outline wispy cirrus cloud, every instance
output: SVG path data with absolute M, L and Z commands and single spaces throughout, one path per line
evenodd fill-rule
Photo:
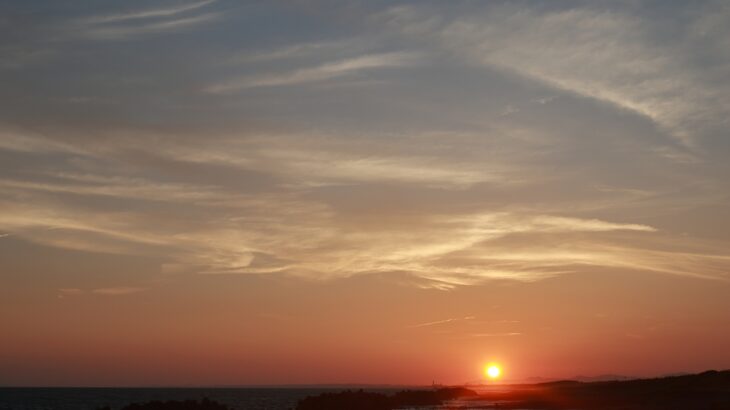
M 88 295 L 117 296 L 123 296 L 143 292 L 149 290 L 149 288 L 139 287 L 131 287 L 122 286 L 118 287 L 111 287 L 87 289 L 77 288 L 59 288 L 57 296 L 60 299 L 70 297 Z
M 476 7 L 473 13 L 452 18 L 433 18 L 439 13 L 428 6 L 396 6 L 378 16 L 406 35 L 430 38 L 450 52 L 459 54 L 467 60 L 520 75 L 559 89 L 607 102 L 650 119 L 679 141 L 691 147 L 709 129 L 726 125 L 730 106 L 727 89 L 714 72 L 716 66 L 698 64 L 692 48 L 696 45 L 711 47 L 721 61 L 728 58 L 727 49 L 718 46 L 729 34 L 717 25 L 718 18 L 730 16 L 727 7 L 710 1 L 701 6 L 693 21 L 677 23 L 687 25 L 684 41 L 674 42 L 658 41 L 652 34 L 653 22 L 636 13 L 621 10 L 585 7 L 559 9 L 525 8 L 507 4 L 495 4 L 491 7 Z M 426 27 L 422 26 L 424 21 L 433 21 Z
M 359 227 L 340 222 L 330 207 L 302 196 L 272 196 L 270 200 L 218 190 L 192 196 L 188 194 L 178 197 L 165 194 L 167 202 L 187 203 L 192 197 L 200 215 L 181 230 L 165 228 L 164 218 L 177 218 L 172 214 L 86 213 L 84 217 L 71 207 L 53 203 L 43 206 L 44 192 L 65 193 L 54 189 L 42 190 L 43 196 L 36 196 L 36 206 L 14 206 L 11 201 L 3 203 L 0 224 L 4 230 L 23 238 L 51 245 L 108 252 L 115 250 L 125 253 L 162 252 L 170 257 L 170 262 L 187 270 L 209 273 L 253 273 L 286 272 L 311 277 L 340 277 L 364 273 L 401 271 L 452 285 L 473 283 L 493 278 L 529 280 L 573 270 L 567 266 L 578 264 L 651 270 L 677 274 L 691 274 L 691 268 L 708 263 L 713 255 L 687 255 L 686 263 L 680 263 L 676 254 L 631 248 L 609 247 L 604 242 L 572 241 L 570 247 L 544 248 L 536 245 L 514 246 L 501 249 L 490 244 L 508 237 L 541 235 L 628 232 L 651 234 L 656 230 L 646 225 L 617 223 L 600 220 L 546 215 L 514 214 L 501 212 L 444 216 L 424 215 L 416 225 Z M 156 200 L 149 193 L 160 187 L 116 191 L 102 185 L 100 191 L 75 189 L 73 195 L 115 195 L 146 201 Z M 20 184 L 6 188 L 27 198 L 40 187 Z M 209 220 L 221 204 L 239 217 Z M 725 263 L 722 258 L 714 257 L 719 269 Z M 158 221 L 150 225 L 150 217 Z
M 560 211 L 560 201 L 554 206 L 515 206 L 509 201 L 493 210 L 487 205 L 467 204 L 444 213 L 444 204 L 466 195 L 477 186 L 506 190 L 535 189 L 534 181 L 528 178 L 521 184 L 509 184 L 515 177 L 503 169 L 495 174 L 466 160 L 454 165 L 428 150 L 399 157 L 397 146 L 390 143 L 388 156 L 383 156 L 383 147 L 373 142 L 359 144 L 357 153 L 329 138 L 306 136 L 251 137 L 245 140 L 221 138 L 213 146 L 201 147 L 192 141 L 160 150 L 157 161 L 174 161 L 177 170 L 216 167 L 227 179 L 238 180 L 249 171 L 275 178 L 262 192 L 248 192 L 240 183 L 221 185 L 220 180 L 202 181 L 156 179 L 135 171 L 124 162 L 135 138 L 127 137 L 79 149 L 71 142 L 44 143 L 46 137 L 25 135 L 4 148 L 28 158 L 56 158 L 65 162 L 63 171 L 40 170 L 0 179 L 0 229 L 22 239 L 58 247 L 133 255 L 157 255 L 165 260 L 162 273 L 195 272 L 209 274 L 260 274 L 283 273 L 315 279 L 346 277 L 362 274 L 404 272 L 423 280 L 416 285 L 444 289 L 496 279 L 531 281 L 578 271 L 586 267 L 646 271 L 714 279 L 726 278 L 723 268 L 729 263 L 719 250 L 690 253 L 679 245 L 683 240 L 646 223 L 624 222 L 589 215 L 604 208 L 592 204 L 578 215 Z M 334 201 L 328 196 L 339 189 L 357 190 L 386 185 L 441 193 L 432 205 L 425 202 L 405 213 L 385 202 L 373 211 Z M 636 190 L 603 189 L 596 191 L 620 199 L 638 198 Z M 93 198 L 116 198 L 102 208 L 86 207 L 80 204 Z M 674 248 L 662 248 L 655 245 L 668 239 Z M 156 137 L 159 147 L 168 147 L 165 137 Z M 630 246 L 616 241 L 618 237 L 629 237 Z
M 221 17 L 220 12 L 213 12 L 193 13 L 206 6 L 213 4 L 217 0 L 207 0 L 193 3 L 188 3 L 166 8 L 138 10 L 112 14 L 108 14 L 86 17 L 70 23 L 75 31 L 83 37 L 98 40 L 120 40 L 132 38 L 148 34 L 172 32 L 214 21 Z
M 136 287 L 110 287 L 108 288 L 100 288 L 92 289 L 91 293 L 100 295 L 119 296 L 132 294 L 142 292 L 148 290 L 148 288 Z
M 477 318 L 474 316 L 466 316 L 461 318 L 452 318 L 435 321 L 422 323 L 417 324 L 408 326 L 408 328 L 418 328 L 444 324 L 463 321 L 473 320 Z
M 85 291 L 79 288 L 61 288 L 59 289 L 58 290 L 57 296 L 60 300 L 61 299 L 65 297 L 69 297 L 82 295 L 86 292 Z
M 357 47 L 359 39 L 347 39 L 345 40 L 330 40 L 302 43 L 280 47 L 272 50 L 256 51 L 249 51 L 238 53 L 224 60 L 228 64 L 247 64 L 268 62 L 317 55 L 322 56 L 326 53 L 350 51 L 361 47 Z
M 11 130 L 0 131 L 0 149 L 10 151 L 25 153 L 41 154 L 48 153 L 66 153 L 88 155 L 87 151 L 77 146 L 59 141 L 36 134 L 19 132 Z
M 84 35 L 90 38 L 102 40 L 118 40 L 131 38 L 147 34 L 162 33 L 175 31 L 191 27 L 214 21 L 221 17 L 220 13 L 211 12 L 195 16 L 133 26 L 119 26 L 91 27 L 85 30 Z
M 221 2 L 199 1 L 121 11 L 106 8 L 71 18 L 78 10 L 37 19 L 33 40 L 7 46 L 21 54 L 49 44 L 51 35 L 64 34 L 55 56 L 59 75 L 14 71 L 0 130 L 0 229 L 17 239 L 58 247 L 130 255 L 156 256 L 162 273 L 249 274 L 287 274 L 316 279 L 393 273 L 411 278 L 414 286 L 445 289 L 497 279 L 530 281 L 588 270 L 628 270 L 715 279 L 727 277 L 722 228 L 727 166 L 689 148 L 726 118 L 725 84 L 716 80 L 724 73 L 726 29 L 705 3 L 682 22 L 681 42 L 662 41 L 646 15 L 619 7 L 514 6 L 508 3 L 462 4 L 447 14 L 436 4 L 387 7 L 374 6 L 370 16 L 342 32 L 283 33 L 275 38 L 250 27 L 252 37 L 231 38 L 229 30 L 211 30 L 195 40 L 212 46 L 198 51 L 169 46 L 178 41 L 174 34 L 130 51 L 120 42 L 92 48 L 84 38 L 117 40 L 198 27 L 223 17 Z M 393 87 L 319 87 L 380 79 Z M 703 65 L 686 45 L 705 44 L 710 57 Z M 89 68 L 85 58 L 111 62 Z M 226 13 L 226 19 L 245 19 L 244 13 Z M 721 143 L 706 148 L 722 157 Z M 279 13 L 263 5 L 253 13 Z M 69 67 L 82 68 L 82 73 L 68 77 Z M 688 229 L 684 221 L 702 221 Z M 315 15 L 311 27 L 324 23 Z M 691 239 L 688 231 L 708 240 Z
M 280 176 L 294 186 L 308 187 L 347 184 L 370 183 L 407 183 L 456 189 L 463 189 L 479 183 L 498 184 L 519 184 L 522 178 L 504 161 L 496 160 L 489 164 L 475 164 L 471 162 L 457 163 L 440 158 L 438 153 L 426 151 L 415 153 L 407 145 L 400 147 L 375 140 L 371 141 L 365 140 L 358 144 L 356 150 L 346 144 L 342 144 L 328 134 L 320 135 L 304 134 L 298 135 L 273 135 L 253 136 L 242 141 L 225 139 L 221 142 L 223 149 L 209 148 L 202 150 L 194 146 L 188 147 L 180 146 L 172 147 L 163 154 L 173 160 L 197 163 L 222 165 L 245 170 L 256 170 Z M 441 137 L 424 136 L 424 142 Z
M 309 184 L 346 183 L 376 181 L 396 181 L 458 187 L 464 187 L 482 182 L 500 182 L 499 172 L 456 165 L 446 165 L 437 158 L 420 157 L 374 156 L 354 155 L 342 152 L 313 151 L 303 150 L 277 150 L 263 151 L 264 157 L 274 161 L 273 163 L 281 164 L 280 170 L 292 176 L 305 176 L 303 182 Z
M 168 17 L 183 13 L 203 7 L 218 1 L 216 0 L 204 0 L 204 1 L 182 4 L 176 6 L 165 8 L 141 10 L 122 13 L 94 16 L 81 19 L 84 23 L 95 24 L 114 23 L 131 20 Z
M 251 88 L 307 84 L 324 81 L 373 69 L 401 67 L 413 64 L 420 56 L 407 52 L 394 52 L 390 53 L 372 54 L 326 63 L 315 67 L 296 69 L 285 73 L 248 76 L 208 86 L 203 91 L 214 94 L 223 94 L 235 92 Z
M 524 334 L 520 332 L 503 332 L 501 333 L 472 333 L 467 335 L 468 337 L 477 338 L 502 337 L 511 337 L 520 336 Z

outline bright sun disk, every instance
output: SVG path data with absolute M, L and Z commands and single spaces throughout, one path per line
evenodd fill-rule
M 499 366 L 495 364 L 490 364 L 486 367 L 485 371 L 486 375 L 491 379 L 496 379 L 500 376 L 501 372 L 501 370 Z

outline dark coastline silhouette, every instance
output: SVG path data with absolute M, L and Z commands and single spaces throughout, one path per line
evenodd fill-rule
M 442 389 L 430 391 L 404 391 L 391 396 L 379 393 L 356 391 L 323 394 L 308 397 L 300 401 L 297 410 L 319 410 L 342 409 L 367 410 L 391 410 L 409 406 L 419 406 L 438 405 L 449 399 L 473 398 L 492 403 L 469 408 L 500 409 L 546 409 L 659 410 L 730 410 L 730 370 L 724 371 L 710 371 L 695 375 L 677 376 L 652 379 L 641 379 L 625 381 L 592 382 L 562 381 L 536 384 L 512 385 L 496 391 L 488 391 L 478 394 L 471 390 L 460 388 Z
M 391 395 L 360 390 L 356 391 L 346 391 L 338 393 L 324 393 L 317 396 L 311 396 L 299 401 L 296 410 L 337 410 L 341 409 L 362 410 L 387 410 L 399 408 L 405 406 L 430 406 L 439 405 L 448 400 L 464 397 L 475 397 L 479 395 L 474 391 L 459 387 L 453 387 L 434 390 L 404 390 Z
M 433 408 L 455 399 L 473 409 L 509 409 L 554 410 L 570 409 L 595 410 L 730 410 L 730 370 L 720 371 L 708 371 L 700 374 L 674 376 L 651 379 L 591 382 L 583 382 L 570 380 L 531 384 L 500 385 L 495 388 L 475 386 L 474 390 L 461 387 L 446 387 L 418 390 L 403 390 L 391 394 L 361 390 L 348 390 L 311 395 L 299 400 L 295 410 L 391 410 L 407 408 Z M 173 401 L 154 401 L 130 404 L 117 410 L 230 410 L 239 409 L 221 404 L 209 399 Z M 101 407 L 97 410 L 113 410 L 109 407 Z
M 175 401 L 177 400 L 163 401 L 151 401 L 143 404 L 135 403 L 130 404 L 122 408 L 121 410 L 234 410 L 229 407 L 211 400 L 207 398 L 203 398 L 201 401 L 193 400 Z M 111 410 L 111 407 L 102 407 L 97 410 Z

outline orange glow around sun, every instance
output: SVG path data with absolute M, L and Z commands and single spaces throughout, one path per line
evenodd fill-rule
M 485 368 L 485 373 L 488 378 L 492 380 L 495 380 L 499 378 L 502 372 L 501 368 L 498 364 L 494 363 L 489 363 Z

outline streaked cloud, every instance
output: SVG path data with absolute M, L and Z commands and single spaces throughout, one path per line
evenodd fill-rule
M 84 290 L 77 288 L 60 288 L 62 289 L 58 289 L 58 293 L 57 297 L 59 298 L 63 298 L 65 297 L 82 295 L 84 292 Z
M 417 324 L 408 326 L 410 328 L 416 328 L 425 327 L 444 324 L 456 322 L 460 321 L 471 320 L 476 319 L 473 315 L 460 318 L 452 318 L 435 321 L 422 323 Z
M 78 147 L 41 136 L 16 132 L 11 130 L 8 130 L 0 133 L 0 149 L 11 151 L 40 154 L 45 153 L 73 153 L 86 154 L 82 148 Z
M 166 8 L 142 10 L 109 15 L 102 15 L 89 17 L 82 20 L 86 23 L 93 24 L 114 23 L 122 21 L 153 18 L 167 17 L 193 10 L 200 8 L 215 2 L 217 0 L 203 0 L 205 1 L 194 2 Z
M 256 87 L 273 87 L 291 85 L 297 85 L 318 82 L 353 74 L 367 70 L 386 68 L 400 67 L 412 64 L 417 60 L 418 56 L 411 53 L 395 52 L 366 55 L 348 59 L 326 63 L 315 67 L 299 69 L 279 74 L 262 75 L 240 78 L 217 84 L 211 85 L 205 88 L 205 92 L 216 94 L 225 94 Z
M 357 45 L 358 39 L 348 39 L 346 40 L 338 40 L 311 42 L 291 45 L 271 50 L 259 51 L 247 51 L 231 56 L 224 61 L 228 64 L 245 64 L 269 62 L 279 60 L 310 56 L 315 55 L 325 55 L 326 52 L 339 51 L 358 49 Z
M 212 12 L 195 16 L 170 20 L 131 26 L 111 26 L 91 27 L 85 30 L 84 35 L 90 38 L 104 40 L 118 40 L 130 38 L 147 34 L 171 32 L 211 22 L 221 17 L 219 13 Z
M 710 47 L 720 60 L 728 59 L 727 50 L 718 45 L 728 38 L 728 33 L 718 25 L 718 21 L 729 16 L 727 7 L 715 2 L 705 2 L 697 8 L 682 41 L 657 41 L 652 31 L 657 23 L 628 8 L 616 7 L 613 11 L 603 7 L 558 8 L 523 7 L 517 5 L 497 3 L 451 19 L 434 19 L 438 11 L 428 6 L 397 6 L 379 16 L 407 36 L 431 37 L 435 43 L 469 60 L 535 80 L 552 87 L 607 102 L 650 119 L 675 138 L 690 146 L 710 128 L 726 125 L 730 104 L 725 84 L 718 82 L 712 65 L 696 64 L 693 47 L 700 46 Z M 423 21 L 439 22 L 423 28 Z
M 160 275 L 213 274 L 287 275 L 316 280 L 378 274 L 421 288 L 451 289 L 492 280 L 532 281 L 588 271 L 632 271 L 727 281 L 727 235 L 723 234 L 728 171 L 723 139 L 728 107 L 725 82 L 727 29 L 721 24 L 726 8 L 707 2 L 677 24 L 679 41 L 667 41 L 642 9 L 590 5 L 542 7 L 507 3 L 464 3 L 444 14 L 444 5 L 418 3 L 396 6 L 362 5 L 367 18 L 342 24 L 313 12 L 304 17 L 310 27 L 329 26 L 329 30 L 298 32 L 298 27 L 248 25 L 246 20 L 277 15 L 290 8 L 248 7 L 245 14 L 228 2 L 202 1 L 149 4 L 145 9 L 93 8 L 87 12 L 40 13 L 23 36 L 0 48 L 15 57 L 53 49 L 53 59 L 35 61 L 32 70 L 7 70 L 9 86 L 0 91 L 6 104 L 0 118 L 0 231 L 18 240 L 61 248 L 156 259 Z M 179 47 L 180 31 L 205 26 L 211 30 L 184 33 L 208 48 Z M 134 39 L 165 32 L 154 41 L 133 43 L 87 41 Z M 692 53 L 700 44 L 710 57 Z M 330 87 L 355 83 L 367 86 Z
M 136 293 L 142 292 L 148 290 L 147 288 L 131 287 L 112 287 L 110 288 L 98 288 L 91 291 L 94 294 L 114 296 L 126 295 Z
M 74 288 L 64 288 L 58 289 L 58 298 L 88 295 L 117 296 L 123 296 L 146 291 L 150 288 L 136 287 L 125 287 L 112 287 L 88 289 Z
M 523 334 L 519 332 L 505 332 L 503 333 L 474 333 L 467 335 L 470 337 L 478 338 L 491 337 L 509 337 L 520 336 Z
M 85 38 L 97 40 L 121 40 L 139 37 L 143 35 L 159 33 L 168 33 L 204 24 L 218 19 L 223 16 L 218 12 L 198 10 L 216 2 L 216 0 L 206 0 L 192 3 L 184 3 L 167 8 L 135 10 L 113 14 L 105 14 L 81 18 L 69 23 L 67 31 Z

